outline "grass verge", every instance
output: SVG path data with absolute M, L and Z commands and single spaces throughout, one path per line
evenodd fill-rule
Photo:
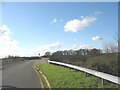
M 112 84 L 102 86 L 101 81 L 101 79 L 94 76 L 90 76 L 92 75 L 86 77 L 85 73 L 79 71 L 75 71 L 75 70 L 59 66 L 48 64 L 40 64 L 36 65 L 36 66 L 46 77 L 50 84 L 51 88 L 111 88 L 116 87 Z
M 48 90 L 50 90 L 45 78 L 44 77 L 44 76 L 40 70 L 39 68 L 35 67 L 36 71 L 37 70 L 42 81 L 42 83 L 45 89 L 46 88 Z

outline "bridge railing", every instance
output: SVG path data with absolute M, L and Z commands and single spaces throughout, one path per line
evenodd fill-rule
M 95 71 L 97 70 L 93 70 L 82 67 L 77 66 L 73 65 L 60 62 L 52 61 L 48 60 L 48 63 L 50 63 L 64 66 L 78 70 L 82 71 L 89 74 L 96 76 L 104 80 L 106 80 L 120 85 L 120 77 L 114 76 L 106 73 Z

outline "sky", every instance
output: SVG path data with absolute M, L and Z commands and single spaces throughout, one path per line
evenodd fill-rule
M 3 3 L 2 4 L 2 23 L 0 23 L 0 57 L 5 57 L 9 55 L 30 56 L 37 56 L 39 52 L 41 55 L 45 55 L 43 54 L 48 51 L 53 52 L 59 50 L 67 50 L 71 49 L 76 50 L 83 48 L 103 48 L 105 42 L 114 42 L 114 35 L 115 37 L 118 30 L 118 3 L 116 2 L 75 2 L 43 2 L 5 2 Z

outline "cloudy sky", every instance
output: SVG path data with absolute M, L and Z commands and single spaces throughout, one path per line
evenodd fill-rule
M 114 37 L 118 29 L 118 10 L 117 2 L 108 3 L 102 3 L 98 2 L 94 3 L 82 3 L 84 2 L 76 3 L 41 3 L 43 2 L 35 3 L 26 2 L 20 3 L 12 3 L 4 2 L 2 5 L 2 23 L 0 23 L 0 57 L 3 57 L 9 55 L 31 56 L 36 55 L 40 52 L 42 56 L 45 52 L 49 51 L 53 52 L 59 50 L 77 49 L 84 48 L 103 48 L 103 43 L 107 42 L 111 41 L 110 42 L 114 41 Z

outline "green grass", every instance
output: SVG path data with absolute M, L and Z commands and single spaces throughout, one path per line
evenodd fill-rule
M 110 88 L 112 87 L 113 89 L 113 85 L 112 84 L 103 86 L 101 84 L 101 79 L 97 78 L 98 77 L 90 76 L 92 75 L 86 77 L 85 73 L 78 71 L 73 70 L 68 68 L 63 67 L 49 64 L 39 64 L 35 66 L 40 69 L 42 72 L 47 78 L 47 79 L 49 82 L 52 88 L 101 88 L 105 87 Z

